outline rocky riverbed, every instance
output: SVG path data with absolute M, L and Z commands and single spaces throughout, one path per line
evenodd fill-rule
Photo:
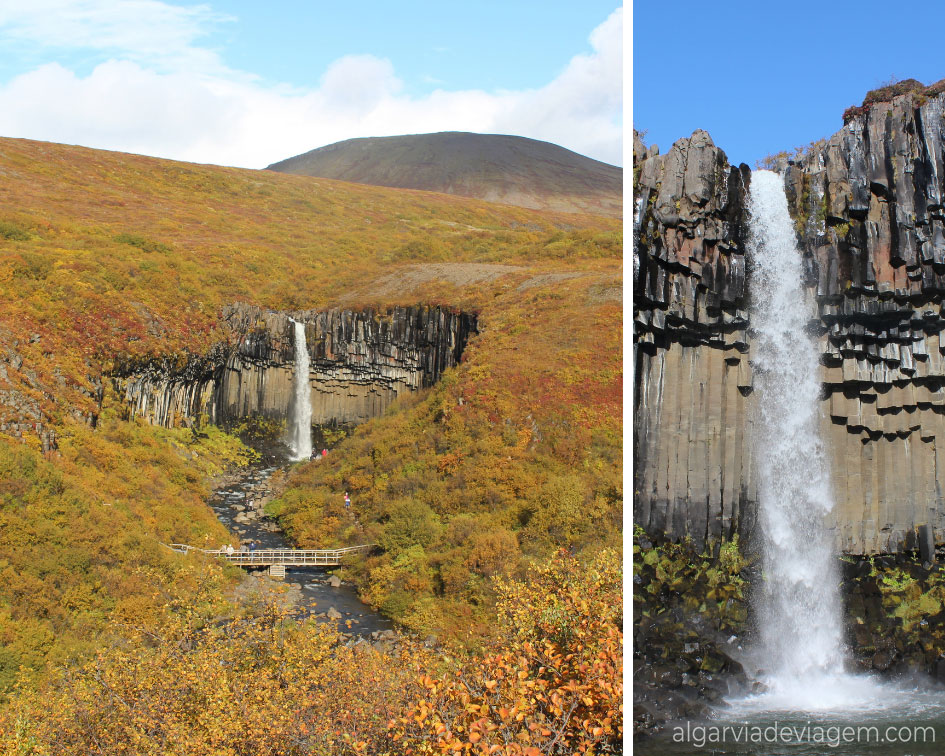
M 266 570 L 248 570 L 246 578 L 234 589 L 233 598 L 239 602 L 248 605 L 272 602 L 303 617 L 313 617 L 319 621 L 334 623 L 340 632 L 350 635 L 355 642 L 368 641 L 383 645 L 395 643 L 399 637 L 389 619 L 375 612 L 358 598 L 355 588 L 334 574 L 335 568 L 288 568 L 285 580 L 269 577 Z M 236 470 L 218 479 L 209 503 L 219 519 L 234 535 L 232 545 L 236 548 L 253 541 L 257 548 L 293 549 L 275 520 L 266 514 L 264 506 L 281 492 L 286 468 L 279 456 L 267 455 L 262 462 Z

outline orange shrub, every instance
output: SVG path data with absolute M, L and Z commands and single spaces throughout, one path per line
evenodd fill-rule
M 542 754 L 613 753 L 622 751 L 622 641 L 621 566 L 616 552 L 604 551 L 588 566 L 563 553 L 543 567 L 532 570 L 527 581 L 504 581 L 499 588 L 499 626 L 505 636 L 485 658 L 475 658 L 444 676 L 423 675 L 418 682 L 418 697 L 407 713 L 390 723 L 396 739 L 406 753 L 520 754 L 527 756 Z

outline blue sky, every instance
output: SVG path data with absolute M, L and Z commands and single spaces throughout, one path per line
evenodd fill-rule
M 705 128 L 733 162 L 754 163 L 768 154 L 830 136 L 841 128 L 844 108 L 861 103 L 867 91 L 895 78 L 915 78 L 927 84 L 945 78 L 945 55 L 942 51 L 942 37 L 945 32 L 945 2 L 844 2 L 793 0 L 789 3 L 730 0 L 721 3 L 636 1 L 633 7 L 633 127 L 647 130 L 646 143 L 656 143 L 664 153 L 676 139 L 689 136 L 695 128 Z
M 345 138 L 445 130 L 510 133 L 551 141 L 607 162 L 620 163 L 622 153 L 622 13 L 619 2 L 595 0 L 437 2 L 373 0 L 367 3 L 224 0 L 199 3 L 151 0 L 0 0 L 0 135 L 55 141 L 196 161 L 256 167 Z
M 588 34 L 620 5 L 612 0 L 587 0 L 580 2 L 498 2 L 491 0 L 468 2 L 437 2 L 377 2 L 355 10 L 356 5 L 342 2 L 297 3 L 289 13 L 271 13 L 269 5 L 255 1 L 214 3 L 214 7 L 239 18 L 236 23 L 223 25 L 219 37 L 230 65 L 257 73 L 273 81 L 289 82 L 301 86 L 315 85 L 319 74 L 332 61 L 348 54 L 368 53 L 391 60 L 409 92 L 420 95 L 438 86 L 453 89 L 521 89 L 543 87 L 577 52 L 589 50 Z M 285 49 L 289 54 L 272 54 Z

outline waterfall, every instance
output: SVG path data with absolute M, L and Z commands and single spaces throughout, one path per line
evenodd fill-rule
M 304 324 L 293 319 L 294 329 L 295 367 L 293 412 L 289 429 L 289 444 L 295 460 L 307 459 L 311 457 L 312 450 L 311 427 L 312 412 L 309 380 L 310 360 L 306 341 Z
M 802 262 L 780 175 L 769 171 L 755 171 L 751 179 L 749 256 L 752 265 L 753 289 L 751 320 L 756 350 L 753 360 L 757 408 L 755 431 L 760 519 L 764 535 L 764 593 L 760 616 L 761 660 L 771 695 L 808 703 L 844 678 L 841 611 L 836 560 L 823 518 L 834 507 L 826 451 L 819 436 L 821 393 L 818 346 L 808 327 L 814 313 L 804 291 Z

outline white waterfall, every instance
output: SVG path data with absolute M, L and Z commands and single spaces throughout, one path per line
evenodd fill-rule
M 753 360 L 757 409 L 755 424 L 760 518 L 765 541 L 763 606 L 759 617 L 762 653 L 759 663 L 766 671 L 770 695 L 782 698 L 789 709 L 795 700 L 808 706 L 824 693 L 828 699 L 824 705 L 835 705 L 838 684 L 845 689 L 852 678 L 844 676 L 841 610 L 836 559 L 823 518 L 834 507 L 826 451 L 819 436 L 821 395 L 818 346 L 809 326 L 813 314 L 802 284 L 803 269 L 780 175 L 769 171 L 755 171 L 751 179 L 749 255 L 753 274 L 751 319 L 756 350 Z
M 312 410 L 311 405 L 311 391 L 309 379 L 310 360 L 306 342 L 304 323 L 293 320 L 294 326 L 295 367 L 293 412 L 289 428 L 289 444 L 295 460 L 310 459 L 312 452 L 311 425 Z

